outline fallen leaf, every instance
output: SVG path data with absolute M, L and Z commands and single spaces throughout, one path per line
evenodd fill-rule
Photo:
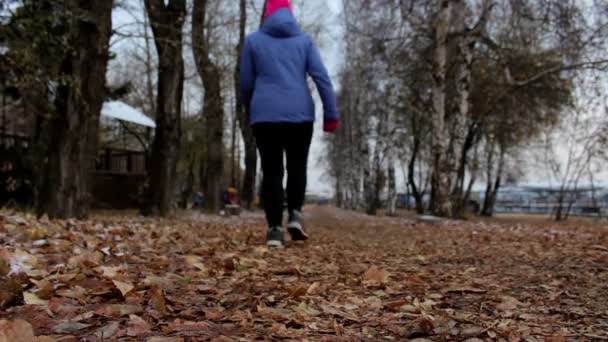
M 64 334 L 68 334 L 76 332 L 87 328 L 91 326 L 90 324 L 86 324 L 77 322 L 64 322 L 54 327 L 53 330 L 55 333 Z
M 37 257 L 19 249 L 17 249 L 10 253 L 8 250 L 0 250 L 0 256 L 4 259 L 8 260 L 10 268 L 8 275 L 16 275 L 24 273 L 26 274 L 30 273 L 32 269 L 36 266 L 38 262 Z
M 187 331 L 195 331 L 208 330 L 211 326 L 211 324 L 207 322 L 198 322 L 186 321 L 176 320 L 169 324 L 169 328 L 170 328 L 174 331 L 180 332 Z
M 64 289 L 56 291 L 56 293 L 58 296 L 75 299 L 80 301 L 84 301 L 87 295 L 87 290 L 79 286 L 75 286 L 75 287 L 67 289 Z
M 136 305 L 116 304 L 110 304 L 102 307 L 96 311 L 96 314 L 106 317 L 119 317 L 139 313 L 143 311 L 141 307 Z
M 483 328 L 475 326 L 470 326 L 462 329 L 460 334 L 464 337 L 471 337 L 472 340 L 475 340 L 474 337 L 478 336 L 484 333 L 486 330 Z M 477 341 L 468 341 L 471 342 L 479 342 Z
M 31 324 L 24 320 L 19 319 L 10 321 L 4 320 L 0 320 L 0 342 L 56 342 L 56 340 L 50 337 L 43 336 L 37 337 L 34 336 L 34 332 Z
M 289 292 L 289 296 L 294 298 L 303 296 L 307 294 L 307 292 L 308 288 L 303 286 L 296 286 L 296 287 L 289 289 L 288 294 Z
M 568 342 L 567 338 L 563 336 L 546 336 L 544 340 L 546 342 Z
M 343 311 L 328 305 L 321 305 L 321 308 L 325 313 L 344 318 L 355 322 L 359 322 L 360 320 L 355 316 L 347 313 Z
M 10 266 L 8 260 L 5 260 L 1 255 L 0 258 L 0 276 L 4 276 L 8 274 L 10 271 Z
M 90 319 L 91 318 L 95 315 L 95 312 L 91 311 L 89 311 L 74 317 L 70 319 L 70 321 L 75 322 L 77 322 Z
M 48 304 L 48 300 L 44 300 L 39 298 L 36 294 L 28 292 L 24 292 L 23 295 L 25 304 L 32 305 L 46 305 Z
M 488 292 L 486 290 L 473 287 L 465 286 L 461 286 L 463 287 L 451 287 L 442 291 L 445 293 L 465 293 L 480 294 Z
M 102 276 L 111 279 L 115 278 L 123 269 L 122 267 L 118 266 L 101 266 L 95 269 L 99 272 L 102 273 Z
M 171 290 L 175 287 L 174 286 L 173 282 L 169 279 L 165 277 L 161 277 L 153 275 L 149 275 L 144 279 L 143 284 L 146 286 L 150 287 L 154 287 L 154 286 L 162 288 L 164 290 Z
M 375 266 L 373 266 L 367 270 L 363 276 L 363 284 L 369 286 L 386 284 L 388 282 L 390 275 L 388 272 Z
M 45 280 L 38 281 L 34 279 L 30 279 L 31 282 L 35 284 L 38 288 L 39 289 L 35 292 L 37 296 L 41 299 L 47 300 L 51 298 L 54 294 L 55 290 L 53 284 L 49 281 L 45 279 Z
M 17 304 L 23 300 L 23 289 L 20 283 L 15 278 L 9 278 L 5 280 L 0 280 L 0 309 L 6 308 L 13 305 Z
M 130 315 L 129 318 L 127 333 L 128 336 L 135 337 L 143 335 L 150 332 L 152 330 L 152 326 L 142 318 L 136 315 Z
M 320 285 L 319 282 L 314 282 L 314 283 L 310 285 L 306 292 L 309 295 L 313 295 L 318 289 Z
M 165 296 L 164 295 L 164 291 L 159 287 L 152 287 L 150 291 L 151 293 L 150 298 L 150 302 L 153 308 L 162 315 L 165 316 L 168 314 L 168 310 L 166 304 Z
M 510 296 L 502 296 L 501 299 L 502 299 L 501 303 L 495 307 L 499 310 L 505 311 L 514 310 L 521 306 L 525 305 L 515 298 Z
M 195 248 L 190 252 L 198 256 L 210 256 L 214 254 L 215 253 L 215 249 L 207 247 L 197 247 L 199 248 Z
M 95 331 L 94 336 L 101 340 L 107 339 L 113 337 L 118 331 L 120 327 L 119 323 L 114 321 L 109 323 Z
M 280 322 L 284 322 L 292 320 L 294 315 L 293 315 L 292 311 L 284 309 L 278 308 L 258 306 L 257 308 L 258 314 L 270 320 Z
M 148 337 L 150 338 L 146 339 L 146 342 L 184 342 L 184 338 L 182 337 Z
M 429 318 L 425 317 L 421 317 L 408 324 L 404 327 L 404 331 L 403 335 L 406 337 L 423 336 L 428 336 L 433 334 L 435 328 L 433 322 Z
M 121 293 L 123 297 L 124 297 L 130 292 L 134 289 L 134 285 L 130 283 L 113 280 L 112 282 Z
M 185 259 L 186 263 L 190 266 L 198 269 L 202 271 L 206 271 L 207 269 L 204 265 L 200 256 L 196 255 L 189 255 L 185 257 Z
M 385 307 L 390 310 L 398 310 L 403 307 L 409 303 L 407 300 L 398 300 L 389 302 L 383 304 L 384 306 Z
M 317 310 L 308 304 L 303 301 L 303 302 L 300 303 L 296 309 L 296 311 L 305 316 L 317 316 L 321 314 L 321 312 Z
M 103 254 L 97 251 L 93 252 L 86 252 L 80 255 L 69 257 L 68 264 L 72 266 L 77 267 L 87 268 L 96 267 L 100 265 L 103 259 Z

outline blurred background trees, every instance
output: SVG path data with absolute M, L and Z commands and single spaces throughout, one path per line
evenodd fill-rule
M 485 182 L 485 194 L 480 212 L 485 215 L 492 215 L 497 192 L 505 181 L 505 177 L 521 173 L 521 152 L 539 144 L 545 135 L 559 130 L 577 112 L 588 116 L 589 102 L 583 105 L 576 99 L 595 96 L 595 101 L 606 99 L 602 89 L 596 88 L 596 94 L 580 92 L 593 79 L 596 87 L 602 87 L 608 65 L 604 36 L 608 27 L 605 4 L 598 2 L 455 0 L 431 1 L 355 1 L 348 1 L 344 6 L 346 53 L 341 80 L 341 106 L 347 123 L 342 131 L 328 139 L 332 156 L 329 165 L 335 180 L 338 203 L 345 207 L 368 207 L 367 212 L 374 212 L 380 205 L 376 194 L 385 190 L 390 213 L 392 189 L 376 179 L 392 174 L 396 165 L 402 165 L 404 186 L 414 199 L 417 211 L 450 217 L 464 217 L 474 185 Z M 606 122 L 605 116 L 596 121 L 599 127 Z M 551 166 L 534 166 L 542 170 Z

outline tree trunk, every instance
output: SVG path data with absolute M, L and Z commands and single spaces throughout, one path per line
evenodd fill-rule
M 490 217 L 494 215 L 494 210 L 498 192 L 502 183 L 502 176 L 504 169 L 505 151 L 501 148 L 498 164 L 496 172 L 495 178 L 492 185 L 492 174 L 493 150 L 489 152 L 488 163 L 488 177 L 486 191 L 486 195 L 484 201 L 484 205 L 482 211 L 482 216 Z
M 369 160 L 369 142 L 363 142 L 360 146 L 363 150 L 360 150 L 361 159 L 363 166 L 363 183 L 364 201 L 366 212 L 370 215 L 374 215 L 375 211 L 373 207 L 374 203 L 374 178 L 373 178 Z
M 452 189 L 451 196 L 452 216 L 456 218 L 464 218 L 466 205 L 463 201 L 463 192 L 464 172 L 458 172 L 466 169 L 467 154 L 465 148 L 467 138 L 466 125 L 467 118 L 469 117 L 470 99 L 470 94 L 472 78 L 472 69 L 474 40 L 469 37 L 465 21 L 466 17 L 466 1 L 460 0 L 455 2 L 453 15 L 458 26 L 458 30 L 462 33 L 458 40 L 458 72 L 456 78 L 456 85 L 458 96 L 457 108 L 452 115 L 450 132 L 452 137 L 450 149 L 451 153 L 448 157 L 447 161 L 451 175 L 451 182 Z
M 396 216 L 396 203 L 397 199 L 396 180 L 395 170 L 393 158 L 391 156 L 388 160 L 388 186 L 387 209 L 387 215 L 392 216 Z
M 250 125 L 248 110 L 242 102 L 240 91 L 240 63 L 237 62 L 234 76 L 235 80 L 236 105 L 237 117 L 243 140 L 245 152 L 245 168 L 242 183 L 241 197 L 243 206 L 249 210 L 253 209 L 253 204 L 255 200 L 256 191 L 257 159 L 257 155 L 256 144 L 252 129 Z M 244 45 L 246 32 L 247 16 L 246 0 L 240 0 L 239 40 L 237 48 L 237 56 L 241 56 Z
M 468 2 L 464 0 L 455 0 L 453 8 L 453 20 L 459 34 L 458 43 L 458 70 L 456 78 L 456 85 L 458 97 L 457 108 L 453 116 L 451 128 L 452 138 L 451 150 L 454 154 L 448 158 L 451 171 L 455 175 L 453 184 L 452 197 L 452 216 L 456 218 L 464 218 L 467 206 L 467 197 L 464 192 L 465 173 L 468 160 L 468 152 L 472 146 L 475 137 L 474 127 L 469 126 L 467 133 L 467 121 L 470 117 L 471 99 L 474 53 L 480 31 L 484 31 L 491 11 L 491 0 L 483 0 L 481 13 L 478 21 L 474 27 L 469 28 L 466 23 L 468 8 Z
M 267 8 L 268 2 L 268 0 L 265 0 L 264 3 L 261 13 L 260 22 L 259 27 L 261 28 L 263 25 L 265 18 L 265 13 Z
M 241 130 L 243 135 L 243 139 L 245 147 L 245 167 L 242 184 L 242 198 L 243 204 L 246 209 L 253 209 L 253 205 L 255 201 L 256 195 L 257 171 L 257 148 L 254 136 L 247 120 L 245 124 L 246 128 Z
M 568 220 L 571 214 L 572 208 L 573 207 L 576 200 L 572 193 L 570 197 L 568 200 L 568 204 L 565 211 L 564 220 Z M 572 190 L 574 190 L 574 193 L 576 193 L 576 188 Z
M 194 172 L 195 160 L 192 156 L 190 162 L 188 165 L 187 175 L 185 185 L 182 191 L 181 201 L 180 206 L 183 209 L 188 209 L 188 203 L 194 192 Z
M 149 18 L 147 12 L 144 15 L 144 30 L 145 52 L 145 59 L 146 81 L 146 95 L 147 95 L 150 107 L 146 109 L 148 110 L 147 114 L 151 115 L 156 114 L 156 110 L 153 81 L 154 68 L 152 54 L 152 50 L 150 42 L 149 31 L 148 32 L 149 24 Z M 145 0 L 141 0 L 142 5 Z M 147 142 L 149 143 L 149 139 Z
M 559 222 L 564 220 L 564 197 L 565 197 L 564 193 L 564 189 L 562 188 L 559 193 L 557 201 L 557 205 L 555 211 L 555 220 Z
M 467 206 L 469 202 L 471 195 L 473 187 L 477 179 L 479 167 L 479 161 L 478 146 L 476 146 L 474 152 L 473 167 L 472 165 L 471 177 L 468 186 L 464 195 L 463 203 Z M 476 210 L 475 214 L 478 215 L 480 208 L 480 203 L 475 202 L 477 203 L 475 208 Z
M 419 190 L 415 175 L 416 164 L 420 150 L 421 145 L 420 130 L 416 128 L 418 127 L 415 122 L 415 115 L 417 114 L 412 114 L 412 126 L 414 129 L 413 136 L 413 144 L 411 154 L 412 152 L 408 165 L 408 182 L 411 192 L 414 197 L 415 201 L 416 212 L 419 214 L 424 214 L 424 206 L 422 193 Z M 408 202 L 409 204 L 409 197 Z
M 38 187 L 36 205 L 37 215 L 47 214 L 52 218 L 86 218 L 89 213 L 92 197 L 90 190 L 97 152 L 99 124 L 99 118 L 104 98 L 105 78 L 109 56 L 109 42 L 112 26 L 112 1 L 97 1 L 69 0 L 69 6 L 74 12 L 68 23 L 68 38 L 73 48 L 65 56 L 61 65 L 61 74 L 69 81 L 58 85 L 54 116 L 49 121 L 44 123 L 46 139 L 52 143 L 39 150 L 39 170 L 41 174 L 38 179 L 42 180 Z
M 339 208 L 344 208 L 344 196 L 342 183 L 344 178 L 340 177 L 336 177 L 335 190 L 336 188 L 336 206 Z
M 184 81 L 184 63 L 182 53 L 182 46 L 183 42 L 182 29 L 186 14 L 186 0 L 169 0 L 168 4 L 163 0 L 145 0 L 145 5 L 151 24 L 159 61 L 156 108 L 156 124 L 155 135 L 153 140 L 146 196 L 142 210 L 142 214 L 154 216 L 159 215 L 165 217 L 171 213 L 175 197 L 176 187 L 177 164 L 179 153 L 181 134 L 181 110 Z
M 464 218 L 470 191 L 465 191 L 465 184 L 466 170 L 468 163 L 468 158 L 469 152 L 474 145 L 475 134 L 470 127 L 463 143 L 462 149 L 460 151 L 460 158 L 455 184 L 452 192 L 453 210 L 453 217 L 460 218 Z M 473 182 L 475 177 L 470 177 Z M 468 186 L 472 187 L 472 182 Z
M 221 82 L 222 78 L 221 69 L 211 58 L 211 48 L 209 44 L 210 29 L 206 29 L 207 0 L 195 0 L 193 4 L 192 25 L 192 31 L 193 51 L 198 72 L 201 78 L 205 92 L 203 114 L 206 118 L 207 125 L 205 131 L 206 135 L 207 151 L 205 157 L 206 179 L 202 180 L 205 199 L 205 209 L 210 212 L 218 212 L 222 207 L 222 192 L 224 188 L 224 145 L 223 141 L 224 125 L 224 112 Z
M 238 163 L 236 149 L 237 151 L 237 129 L 238 125 L 237 121 L 236 112 L 232 119 L 231 136 L 231 149 L 230 147 L 231 167 L 230 186 L 238 189 L 238 182 L 237 178 L 238 172 Z
M 451 12 L 452 8 L 450 0 L 440 0 L 437 18 L 435 24 L 435 48 L 433 62 L 433 78 L 432 97 L 433 101 L 432 122 L 432 153 L 433 157 L 432 186 L 432 203 L 431 207 L 434 215 L 446 217 L 450 217 L 452 213 L 452 209 L 450 199 L 450 171 L 446 153 L 448 144 L 448 138 L 445 128 L 446 92 L 446 72 L 448 41 L 448 35 L 451 19 Z

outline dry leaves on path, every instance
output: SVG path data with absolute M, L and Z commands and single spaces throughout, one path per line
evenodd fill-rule
M 88 221 L 39 221 L 29 215 L 0 214 L 0 258 L 0 342 L 133 340 L 154 342 L 282 340 L 307 341 L 491 341 L 527 341 L 608 340 L 608 270 L 608 224 L 556 225 L 552 223 L 449 222 L 439 225 L 418 224 L 402 218 L 371 217 L 327 207 L 310 207 L 304 212 L 313 239 L 305 244 L 292 244 L 280 251 L 264 247 L 264 219 L 261 213 L 244 213 L 242 217 L 220 218 L 184 213 L 180 219 L 162 220 L 137 217 L 100 216 Z

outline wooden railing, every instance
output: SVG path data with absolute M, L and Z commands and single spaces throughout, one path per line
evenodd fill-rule
M 31 144 L 30 137 L 24 135 L 7 133 L 0 133 L 0 147 L 4 149 L 11 149 L 26 150 L 30 148 Z
M 124 174 L 134 174 L 141 175 L 146 174 L 147 167 L 146 156 L 144 152 L 113 149 L 108 148 L 99 152 L 96 167 L 97 172 L 115 173 Z

